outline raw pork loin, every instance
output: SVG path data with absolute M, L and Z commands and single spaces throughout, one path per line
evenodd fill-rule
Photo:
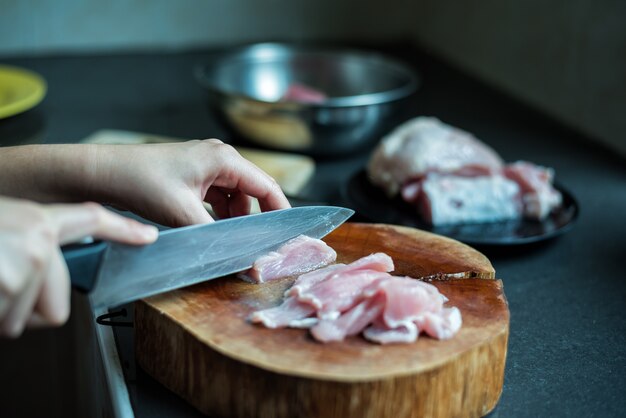
M 239 277 L 247 281 L 255 283 L 261 283 L 284 277 L 302 274 L 319 268 L 327 265 L 335 261 L 337 255 L 335 251 L 321 240 L 308 237 L 309 236 L 301 235 L 286 243 L 277 250 L 257 259 L 250 270 L 239 274 Z
M 404 200 L 415 205 L 424 220 L 434 225 L 501 221 L 523 217 L 540 220 L 546 217 L 561 204 L 561 194 L 552 186 L 553 170 L 525 162 L 517 162 L 505 166 L 496 152 L 468 133 L 443 123 L 435 118 L 419 117 L 405 123 L 386 136 L 372 155 L 368 165 L 368 175 L 372 183 L 384 189 L 391 198 L 399 192 Z
M 422 331 L 437 339 L 451 338 L 460 328 L 462 323 L 460 311 L 456 308 L 447 308 L 443 306 L 447 300 L 435 286 L 407 277 L 398 277 L 388 274 L 394 268 L 392 259 L 384 253 L 375 253 L 349 264 L 336 264 L 300 276 L 285 294 L 286 298 L 280 306 L 255 312 L 251 315 L 250 320 L 270 328 L 287 327 L 310 328 L 313 337 L 322 342 L 341 341 L 346 337 L 362 333 L 370 341 L 383 344 L 389 343 L 414 342 Z
M 368 174 L 372 183 L 383 188 L 391 198 L 400 192 L 403 185 L 409 181 L 421 178 L 430 172 L 484 174 L 500 170 L 504 163 L 495 151 L 469 133 L 440 122 L 436 117 L 419 117 L 403 123 L 382 139 L 381 143 L 373 153 L 368 165 Z
M 504 175 L 508 178 L 516 182 L 521 188 L 521 197 L 525 216 L 532 219 L 541 219 L 546 217 L 555 208 L 561 205 L 562 201 L 562 196 L 552 185 L 554 174 L 553 169 L 538 166 L 528 162 L 520 161 L 507 165 L 504 169 Z

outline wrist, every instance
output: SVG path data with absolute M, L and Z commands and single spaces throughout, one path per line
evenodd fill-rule
M 106 157 L 106 151 L 103 146 L 92 144 L 78 144 L 71 146 L 71 151 L 64 162 L 69 166 L 65 176 L 61 178 L 58 188 L 62 189 L 68 185 L 73 196 L 82 201 L 96 201 L 101 202 L 104 197 L 103 185 L 106 184 L 106 179 L 110 172 L 109 161 Z M 77 179 L 73 176 L 79 176 Z
M 73 145 L 34 145 L 11 147 L 0 150 L 0 165 L 3 169 L 3 175 L 0 179 L 0 194 L 43 202 L 70 202 L 90 200 L 100 200 L 100 195 L 99 177 L 107 170 L 104 158 L 100 157 L 100 151 L 96 145 L 71 144 Z
M 71 202 L 76 201 L 99 200 L 98 193 L 98 173 L 104 169 L 100 160 L 98 146 L 87 144 L 72 144 L 70 145 L 55 145 L 41 146 L 37 151 L 38 155 L 32 160 L 36 164 L 41 162 L 42 166 L 40 170 L 35 170 L 39 192 L 45 201 L 58 201 Z

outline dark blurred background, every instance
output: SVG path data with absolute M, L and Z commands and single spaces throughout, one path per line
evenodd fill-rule
M 114 0 L 105 2 L 63 0 L 52 2 L 29 0 L 1 0 L 0 5 L 0 57 L 61 54 L 98 54 L 118 52 L 181 50 L 212 46 L 222 46 L 261 41 L 329 41 L 382 42 L 399 40 L 413 42 L 484 80 L 543 111 L 584 134 L 626 154 L 626 2 L 619 0 L 423 0 L 350 0 L 344 1 L 322 0 L 311 1 L 297 0 L 230 0 L 136 1 Z

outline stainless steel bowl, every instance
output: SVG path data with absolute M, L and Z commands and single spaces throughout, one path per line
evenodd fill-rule
M 267 147 L 318 155 L 339 155 L 354 151 L 380 137 L 390 116 L 395 113 L 401 101 L 414 93 L 418 85 L 418 77 L 411 69 L 399 62 L 376 53 L 362 51 L 293 46 L 283 44 L 265 43 L 242 48 L 221 56 L 209 64 L 196 68 L 196 78 L 209 92 L 216 111 L 233 130 L 244 138 Z M 286 91 L 293 84 L 303 85 L 324 93 L 327 97 L 322 103 L 303 103 L 283 99 Z

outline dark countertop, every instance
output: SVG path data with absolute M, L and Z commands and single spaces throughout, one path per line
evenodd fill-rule
M 423 85 L 401 118 L 422 114 L 431 115 L 472 132 L 499 151 L 506 160 L 526 159 L 555 168 L 559 181 L 577 196 L 581 211 L 578 222 L 569 233 L 548 242 L 522 247 L 480 247 L 492 261 L 499 277 L 503 279 L 511 313 L 511 328 L 504 389 L 499 403 L 492 416 L 512 417 L 539 416 L 623 416 L 626 405 L 626 285 L 620 265 L 626 256 L 626 165 L 624 159 L 480 82 L 407 45 L 381 48 L 413 64 L 422 75 Z M 208 61 L 212 51 L 183 53 L 6 59 L 0 62 L 28 67 L 42 74 L 49 83 L 48 95 L 41 105 L 23 115 L 0 121 L 0 142 L 4 144 L 34 142 L 75 142 L 102 128 L 124 129 L 180 137 L 218 137 L 227 141 L 232 138 L 211 118 L 203 93 L 190 74 L 194 65 Z M 131 399 L 138 417 L 177 415 L 197 416 L 194 410 L 138 370 L 129 380 Z M 301 197 L 341 204 L 338 181 L 363 166 L 368 154 L 367 150 L 344 159 L 319 160 L 316 177 Z M 127 363 L 132 360 L 129 334 L 121 331 L 118 335 L 122 359 Z

